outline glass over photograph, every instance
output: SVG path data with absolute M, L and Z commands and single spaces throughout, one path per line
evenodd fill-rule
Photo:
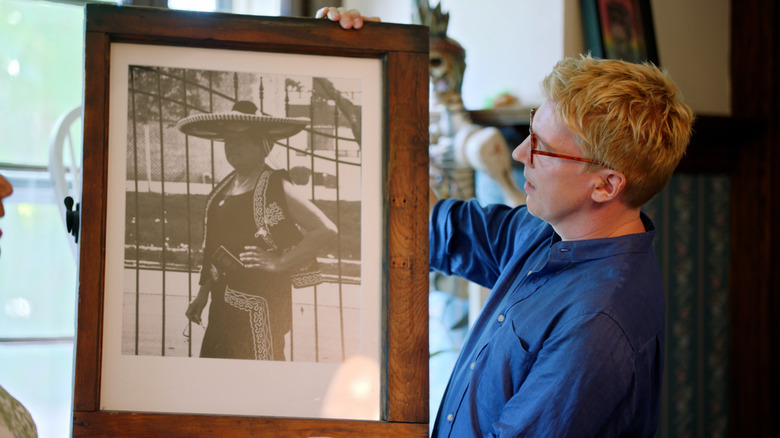
M 349 79 L 130 65 L 128 76 L 122 355 L 169 356 L 307 362 L 340 362 L 360 351 L 361 289 L 361 176 L 361 81 Z

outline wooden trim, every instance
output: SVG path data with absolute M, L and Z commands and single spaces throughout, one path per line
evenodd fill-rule
M 96 293 L 103 285 L 104 275 L 106 214 L 104 207 L 106 203 L 106 170 L 104 164 L 107 159 L 105 148 L 84 148 L 82 170 L 82 174 L 90 178 L 83 178 L 80 227 L 80 246 L 78 320 L 78 333 L 82 328 L 93 329 L 102 327 L 103 294 Z M 83 108 L 83 126 L 90 126 L 94 128 L 84 130 L 83 145 L 107 145 L 107 95 L 108 59 L 88 57 L 85 60 L 85 83 L 90 83 L 93 88 L 93 93 L 86 93 Z M 99 364 L 101 339 L 98 331 L 90 336 L 80 336 L 77 332 L 76 345 L 76 355 L 77 365 L 75 369 L 74 410 L 95 411 L 98 405 L 99 378 Z M 86 34 L 85 46 L 89 49 L 102 53 L 108 50 L 109 40 L 105 35 L 95 34 Z M 86 295 L 90 299 L 83 299 Z
M 75 412 L 73 436 L 126 437 L 136 437 L 173 436 L 182 438 L 211 436 L 216 437 L 277 437 L 281 438 L 319 436 L 341 437 L 367 436 L 380 438 L 409 437 L 427 437 L 427 429 L 413 423 L 383 423 L 379 428 L 375 422 L 361 421 L 341 421 L 336 428 L 333 421 L 312 419 L 274 418 L 230 416 L 211 416 L 206 419 L 198 415 L 93 412 Z
M 730 333 L 730 376 L 729 419 L 731 436 L 775 436 L 780 428 L 780 421 L 776 414 L 780 406 L 780 377 L 777 371 L 780 367 L 780 319 L 780 299 L 778 295 L 780 276 L 780 258 L 775 254 L 780 242 L 780 97 L 780 9 L 775 2 L 754 0 L 742 1 L 731 0 L 731 55 L 732 113 L 737 115 L 766 121 L 765 128 L 757 132 L 755 136 L 737 144 L 740 150 L 732 182 L 731 232 Z
M 359 34 L 342 30 L 338 24 L 324 20 L 203 13 L 135 7 L 90 4 L 86 6 L 83 188 L 78 316 L 74 401 L 74 436 L 200 436 L 212 432 L 220 436 L 428 436 L 428 258 L 427 229 L 428 209 L 427 188 L 428 143 L 428 31 L 426 27 L 369 22 Z M 383 192 L 385 211 L 384 296 L 382 421 L 370 421 L 120 412 L 100 411 L 100 394 L 107 200 L 109 77 L 111 44 L 116 42 L 369 58 L 382 60 L 384 85 L 383 132 L 385 140 L 382 151 L 386 165 Z
M 429 212 L 427 190 L 421 190 L 428 186 L 428 162 L 427 135 L 424 148 L 400 148 L 397 152 L 404 155 L 395 158 L 387 157 L 388 175 L 395 175 L 406 184 L 394 184 L 388 188 L 390 220 L 398 226 L 397 231 L 389 236 L 389 290 L 387 307 L 403 313 L 390 321 L 388 348 L 392 351 L 405 351 L 402 355 L 397 354 L 388 361 L 387 388 L 391 391 L 407 387 L 409 382 L 427 382 L 428 370 L 427 330 L 417 330 L 407 324 L 412 321 L 427 327 L 429 286 L 428 221 Z M 407 101 L 395 100 L 405 95 L 419 102 L 428 102 L 428 73 L 429 57 L 427 53 L 393 53 L 388 55 L 389 68 L 387 72 L 388 119 L 408 118 L 415 124 L 404 130 L 394 130 L 388 133 L 387 144 L 419 144 L 421 139 L 415 137 L 428 132 L 428 107 L 409 106 Z M 392 400 L 388 403 L 386 414 L 389 420 L 427 422 L 429 407 L 428 387 L 418 387 L 416 396 Z M 395 364 L 394 359 L 413 360 L 410 364 Z M 392 254 L 409 254 L 408 258 Z M 415 220 L 424 215 L 425 221 Z M 409 64 L 418 68 L 408 69 Z

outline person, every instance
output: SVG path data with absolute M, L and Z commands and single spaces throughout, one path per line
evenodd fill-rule
M 430 219 L 430 269 L 465 277 L 492 290 L 458 357 L 432 429 L 433 436 L 613 437 L 618 436 L 654 437 L 658 421 L 664 359 L 664 292 L 658 262 L 652 246 L 655 226 L 640 208 L 666 185 L 688 145 L 694 116 L 673 81 L 656 66 L 582 56 L 560 60 L 540 84 L 545 100 L 538 110 L 531 112 L 530 134 L 513 152 L 513 158 L 524 163 L 526 205 L 511 208 L 505 205 L 481 206 L 473 201 L 446 199 L 433 203 Z M 343 27 L 357 28 L 356 11 L 337 10 L 329 18 L 339 20 Z
M 10 436 L 19 437 L 37 437 L 37 428 L 29 411 L 0 385 L 0 437 Z M 13 193 L 13 188 L 9 181 L 2 175 L 0 175 L 0 218 L 5 215 L 3 199 L 9 196 Z M 2 236 L 2 230 L 0 230 L 0 236 Z
M 205 209 L 204 252 L 199 291 L 186 310 L 187 319 L 197 324 L 201 323 L 201 316 L 210 296 L 211 300 L 206 328 L 199 357 L 269 360 L 285 360 L 285 336 L 292 328 L 292 306 L 291 285 L 301 287 L 319 284 L 321 278 L 314 255 L 337 235 L 336 226 L 315 204 L 297 192 L 284 171 L 272 169 L 264 163 L 275 141 L 292 136 L 303 129 L 307 122 L 299 119 L 256 116 L 257 106 L 250 101 L 238 101 L 228 113 L 196 114 L 180 120 L 177 126 L 185 134 L 224 142 L 225 159 L 235 169 L 215 187 L 208 198 Z

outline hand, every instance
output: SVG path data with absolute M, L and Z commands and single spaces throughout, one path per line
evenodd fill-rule
M 199 294 L 189 305 L 185 313 L 186 317 L 191 321 L 197 324 L 202 324 L 201 316 L 207 302 L 207 296 Z
M 332 21 L 338 21 L 342 28 L 347 29 L 358 29 L 362 28 L 365 21 L 370 21 L 379 22 L 382 20 L 378 17 L 365 17 L 357 10 L 353 9 L 349 10 L 342 7 L 324 7 L 316 11 L 315 18 L 326 18 Z
M 271 272 L 276 272 L 281 270 L 280 261 L 281 263 L 280 257 L 273 253 L 268 251 L 262 250 L 255 246 L 245 246 L 243 251 L 238 255 L 239 259 L 246 269 L 259 269 Z

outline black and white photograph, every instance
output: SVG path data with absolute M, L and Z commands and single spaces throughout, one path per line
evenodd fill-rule
M 380 307 L 380 287 L 364 283 L 365 273 L 380 269 L 378 253 L 365 249 L 381 247 L 377 201 L 363 202 L 379 189 L 376 164 L 380 138 L 376 109 L 365 110 L 366 102 L 376 107 L 379 78 L 357 76 L 354 68 L 336 69 L 331 59 L 327 68 L 311 69 L 320 57 L 165 47 L 118 46 L 112 53 L 112 68 L 123 69 L 112 85 L 112 111 L 113 134 L 111 138 L 109 188 L 109 237 L 107 260 L 107 292 L 105 370 L 108 379 L 129 370 L 144 370 L 154 376 L 187 375 L 209 387 L 224 378 L 231 385 L 255 385 L 264 392 L 283 382 L 316 380 L 316 386 L 302 385 L 311 401 L 297 406 L 289 415 L 334 415 L 325 404 L 330 380 L 341 368 L 358 366 L 351 376 L 363 376 L 371 405 L 378 405 Z M 159 406 L 163 410 L 215 413 L 209 405 L 184 397 L 184 405 Z M 284 403 L 266 397 L 270 415 L 285 415 Z M 104 401 L 108 407 L 117 391 L 104 389 Z M 126 402 L 117 396 L 118 409 Z
M 125 251 L 125 292 L 123 307 L 123 354 L 291 361 L 340 362 L 358 348 L 360 305 L 360 187 L 352 183 L 360 180 L 361 81 L 331 78 L 130 66 L 129 77 Z

